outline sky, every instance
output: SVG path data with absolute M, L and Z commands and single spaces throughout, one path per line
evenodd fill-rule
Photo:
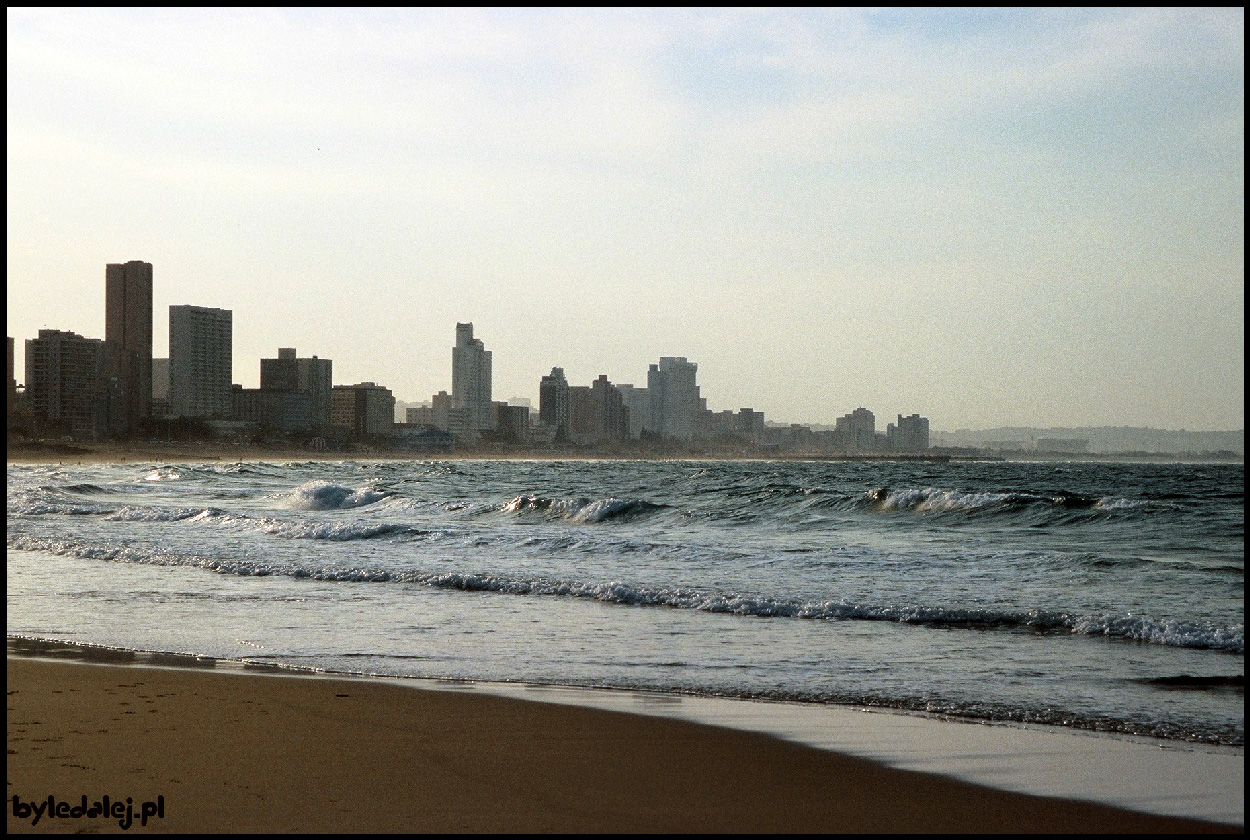
M 670 355 L 697 362 L 700 391 L 713 411 L 753 407 L 777 422 L 828 423 L 862 405 L 884 422 L 918 411 L 935 429 L 1115 425 L 1215 431 L 1244 428 L 1244 9 L 945 10 L 681 9 L 206 10 L 8 9 L 7 330 L 17 341 L 17 379 L 22 382 L 23 342 L 47 327 L 103 338 L 105 264 L 140 259 L 154 264 L 154 356 L 168 355 L 168 306 L 186 304 L 232 309 L 234 382 L 257 388 L 260 360 L 286 347 L 333 360 L 335 384 L 376 381 L 411 403 L 450 388 L 455 323 L 468 321 L 493 355 L 494 399 L 537 398 L 539 379 L 559 365 L 574 386 L 606 374 L 612 382 L 645 385 L 648 365 Z

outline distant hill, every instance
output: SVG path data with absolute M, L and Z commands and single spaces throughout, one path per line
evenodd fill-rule
M 1167 430 L 1124 426 L 1120 427 L 1003 427 L 979 430 L 933 431 L 930 440 L 932 446 L 963 447 L 988 447 L 999 443 L 1014 444 L 1025 450 L 1036 448 L 1037 440 L 1086 440 L 1089 453 L 1115 453 L 1138 452 L 1175 454 L 1230 451 L 1244 457 L 1244 430 L 1203 432 L 1180 430 Z

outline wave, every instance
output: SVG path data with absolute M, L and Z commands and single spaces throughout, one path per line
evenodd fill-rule
M 125 506 L 109 513 L 104 519 L 108 521 L 129 522 L 163 522 L 220 520 L 232 518 L 219 508 L 194 507 L 188 508 L 158 508 Z
M 358 508 L 373 504 L 392 495 L 391 491 L 382 491 L 368 486 L 355 489 L 323 480 L 318 479 L 304 483 L 290 492 L 284 500 L 284 506 L 296 510 L 334 510 Z
M 150 471 L 141 479 L 148 482 L 165 481 L 176 481 L 184 479 L 184 473 L 169 467 L 159 467 Z
M 87 545 L 9 534 L 8 548 L 111 561 L 196 567 L 220 573 L 244 576 L 279 576 L 326 581 L 420 584 L 441 589 L 526 596 L 583 598 L 610 604 L 665 607 L 759 618 L 788 618 L 839 621 L 884 621 L 948 629 L 1007 630 L 1103 637 L 1131 642 L 1244 654 L 1244 624 L 1220 626 L 1210 622 L 1152 618 L 1138 615 L 1076 615 L 1065 612 L 1038 610 L 1017 611 L 980 608 L 855 604 L 837 600 L 809 600 L 694 589 L 640 586 L 619 581 L 600 582 L 521 578 L 485 573 L 396 571 L 363 567 L 324 567 L 204 558 L 121 546 Z M 342 539 L 360 539 L 362 532 L 344 529 Z M 334 539 L 332 528 L 319 538 Z
M 16 501 L 11 499 L 7 508 L 7 515 L 11 518 L 16 518 L 42 516 L 87 516 L 113 513 L 115 507 L 86 504 L 74 504 L 52 501 Z
M 312 522 L 294 523 L 273 519 L 260 519 L 259 523 L 260 529 L 272 535 L 293 539 L 310 539 L 336 541 L 346 541 L 377 538 L 375 537 L 401 534 L 424 534 L 429 532 L 399 524 L 375 524 L 359 522 L 344 522 L 324 523 Z
M 42 491 L 55 494 L 60 493 L 76 495 L 95 495 L 113 492 L 113 491 L 97 485 L 89 483 L 78 483 L 64 486 L 42 485 L 38 488 Z
M 1020 491 L 976 492 L 931 487 L 894 489 L 886 487 L 878 487 L 867 491 L 864 498 L 870 508 L 883 512 L 900 511 L 929 512 L 971 512 L 975 513 L 1022 510 L 1031 508 L 1055 510 L 1136 510 L 1146 506 L 1147 502 L 1113 497 L 1093 497 L 1061 490 L 1048 494 Z
M 519 495 L 505 504 L 501 510 L 511 513 L 539 512 L 580 523 L 598 523 L 636 518 L 663 509 L 666 505 L 635 499 L 606 498 L 597 500 L 583 498 L 569 499 L 555 499 L 531 495 Z

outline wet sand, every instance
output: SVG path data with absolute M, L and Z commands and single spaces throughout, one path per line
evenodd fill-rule
M 1241 827 L 1142 814 L 1093 803 L 1038 797 L 984 788 L 944 777 L 890 768 L 861 759 L 756 734 L 676 720 L 464 692 L 420 690 L 381 682 L 46 661 L 8 657 L 8 831 L 120 831 L 124 818 L 14 817 L 14 803 L 69 803 L 132 800 L 133 831 L 533 831 L 1140 832 L 1241 831 Z M 139 826 L 144 802 L 161 813 Z

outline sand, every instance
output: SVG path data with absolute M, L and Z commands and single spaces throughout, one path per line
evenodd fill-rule
M 997 791 L 938 776 L 898 769 L 761 735 L 683 721 L 471 693 L 420 690 L 386 682 L 71 663 L 9 657 L 8 662 L 8 831 L 122 831 L 120 818 L 14 817 L 30 803 L 93 804 L 107 795 L 114 804 L 131 798 L 132 831 L 349 831 L 570 832 L 574 831 L 989 832 L 1241 832 L 1241 827 L 1141 814 L 1096 804 Z M 154 814 L 140 826 L 141 809 L 148 801 Z

